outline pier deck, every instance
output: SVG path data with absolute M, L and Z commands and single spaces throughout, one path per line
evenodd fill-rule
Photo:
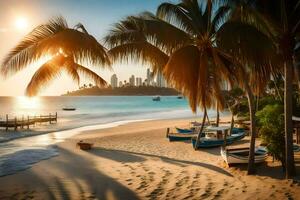
M 23 115 L 21 118 L 14 117 L 16 118 L 9 118 L 7 114 L 6 116 L 6 120 L 0 120 L 0 127 L 6 129 L 7 132 L 8 130 L 8 128 L 14 128 L 16 131 L 18 128 L 22 128 L 27 127 L 28 130 L 31 125 L 34 125 L 38 123 L 48 123 L 49 121 L 50 125 L 52 122 L 57 122 L 57 114 L 56 112 L 53 116 L 52 114 L 46 115 L 32 116 L 28 116 L 25 119 Z

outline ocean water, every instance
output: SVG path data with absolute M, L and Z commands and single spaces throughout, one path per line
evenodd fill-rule
M 171 115 L 168 117 L 189 117 L 194 116 L 189 109 L 187 100 L 183 99 L 177 99 L 176 96 L 165 96 L 161 97 L 161 101 L 157 102 L 153 101 L 151 96 L 86 96 L 84 97 L 37 97 L 33 98 L 19 97 L 0 97 L 0 117 L 5 119 L 5 114 L 9 114 L 10 117 L 18 116 L 18 117 L 30 115 L 46 115 L 57 112 L 60 122 L 68 122 L 68 125 L 76 126 L 81 125 L 88 125 L 98 123 L 104 123 L 123 120 L 128 118 L 132 119 L 136 119 L 144 117 L 152 118 L 156 118 L 158 113 L 169 112 L 174 112 L 175 115 Z M 62 107 L 75 107 L 77 111 L 63 111 Z M 167 113 L 164 117 L 168 118 Z
M 160 102 L 152 101 L 152 96 L 90 96 L 86 97 L 37 97 L 33 98 L 21 97 L 0 97 L 0 116 L 3 121 L 8 113 L 9 118 L 26 116 L 43 115 L 58 113 L 58 124 L 44 124 L 33 127 L 29 130 L 16 131 L 12 130 L 5 132 L 3 128 L 0 132 L 0 176 L 12 174 L 30 167 L 35 163 L 59 154 L 55 144 L 84 130 L 98 129 L 116 126 L 130 122 L 157 119 L 192 118 L 196 119 L 202 115 L 201 111 L 197 116 L 190 111 L 187 99 L 179 99 L 175 96 L 162 96 Z M 62 107 L 75 107 L 77 111 L 63 111 Z M 215 115 L 215 111 L 209 111 L 209 115 Z

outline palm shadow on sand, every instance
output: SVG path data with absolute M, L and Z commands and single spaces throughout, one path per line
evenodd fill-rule
M 111 149 L 106 149 L 98 147 L 88 152 L 94 155 L 110 159 L 119 162 L 127 162 L 125 161 L 134 162 L 139 162 L 147 160 L 143 157 L 151 157 L 158 158 L 165 162 L 173 164 L 179 166 L 193 165 L 206 168 L 213 171 L 220 173 L 224 175 L 232 177 L 232 174 L 231 174 L 225 170 L 220 167 L 206 163 L 189 161 L 185 160 L 181 160 L 170 158 L 163 156 L 153 155 L 151 154 L 141 153 L 126 151 Z M 118 159 L 118 158 L 122 157 L 122 160 Z
M 18 180 L 14 180 L 12 181 L 10 176 L 0 177 L 0 182 L 10 182 L 11 186 L 7 185 L 7 189 L 4 193 L 0 194 L 0 199 L 11 199 L 16 197 L 23 198 L 25 197 L 25 191 L 33 191 L 43 195 L 39 198 L 48 199 L 63 199 L 65 200 L 74 199 L 74 192 L 79 193 L 81 197 L 75 197 L 80 199 L 98 199 L 107 200 L 111 199 L 122 200 L 136 200 L 140 199 L 135 193 L 125 186 L 118 182 L 118 181 L 95 168 L 95 163 L 66 149 L 59 148 L 59 151 L 65 155 L 63 160 L 55 158 L 48 162 L 47 168 L 38 171 L 30 169 L 22 172 L 18 175 Z M 16 192 L 15 188 L 20 188 L 22 192 Z M 28 181 L 33 183 L 28 185 Z M 31 180 L 27 180 L 29 176 Z

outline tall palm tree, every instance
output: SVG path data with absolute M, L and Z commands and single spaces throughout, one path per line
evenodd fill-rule
M 16 73 L 29 65 L 46 56 L 50 57 L 35 73 L 32 78 L 26 89 L 26 94 L 30 96 L 36 95 L 42 88 L 52 80 L 60 75 L 64 71 L 68 73 L 79 85 L 79 73 L 93 80 L 97 86 L 102 86 L 106 85 L 105 80 L 89 69 L 78 63 L 88 62 L 93 65 L 99 65 L 109 68 L 110 62 L 104 47 L 99 44 L 95 38 L 88 33 L 82 24 L 78 24 L 73 28 L 69 28 L 66 21 L 63 17 L 57 17 L 44 24 L 38 26 L 31 32 L 22 39 L 10 52 L 4 59 L 1 65 L 1 73 L 6 77 Z
M 300 28 L 300 0 L 279 0 L 274 2 L 269 0 L 266 0 L 258 5 L 261 12 L 267 17 L 269 21 L 276 30 L 275 34 L 277 45 L 278 43 L 280 57 L 283 61 L 285 82 L 284 104 L 285 120 L 285 134 L 286 156 L 286 177 L 289 178 L 296 173 L 294 164 L 293 141 L 293 133 L 292 116 L 293 112 L 292 103 L 292 95 L 293 73 L 294 69 L 299 67 L 295 65 L 297 57 L 296 44 L 299 44 Z
M 144 13 L 137 17 L 132 16 L 115 25 L 115 27 L 106 38 L 106 42 L 110 45 L 109 53 L 113 60 L 126 59 L 140 59 L 151 64 L 155 72 L 162 71 L 170 84 L 174 85 L 178 89 L 182 91 L 184 95 L 188 97 L 192 110 L 196 111 L 199 105 L 204 110 L 203 121 L 205 122 L 207 115 L 207 108 L 214 107 L 217 101 L 221 110 L 224 106 L 224 102 L 221 90 L 223 83 L 218 77 L 223 75 L 228 82 L 233 82 L 233 77 L 229 75 L 232 74 L 234 69 L 223 63 L 229 63 L 228 59 L 220 53 L 215 48 L 209 53 L 203 57 L 210 57 L 202 62 L 202 67 L 198 67 L 200 63 L 200 53 L 195 45 L 196 39 L 186 31 L 182 30 L 168 22 L 158 18 L 150 13 Z M 208 68 L 212 60 L 215 64 Z M 215 70 L 209 70 L 217 64 Z M 201 81 L 199 75 L 203 75 Z
M 286 160 L 286 177 L 289 178 L 295 174 L 293 147 L 293 138 L 292 115 L 293 108 L 292 107 L 292 93 L 293 71 L 295 71 L 294 77 L 298 82 L 299 86 L 299 66 L 295 65 L 299 62 L 299 46 L 300 24 L 300 0 L 275 0 L 277 1 L 269 0 L 258 1 L 252 0 L 228 0 L 231 6 L 234 4 L 236 16 L 244 20 L 256 25 L 257 28 L 262 30 L 267 33 L 277 46 L 278 50 L 277 56 L 278 56 L 277 62 L 282 64 L 285 78 L 284 97 L 285 118 Z
M 204 111 L 203 123 L 205 120 L 206 108 L 215 107 L 217 101 L 220 106 L 224 105 L 221 93 L 221 84 L 222 80 L 232 83 L 234 80 L 239 82 L 246 90 L 250 100 L 249 106 L 251 111 L 252 131 L 250 165 L 254 162 L 254 147 L 255 143 L 254 124 L 254 100 L 253 93 L 249 85 L 247 72 L 250 68 L 246 68 L 240 64 L 240 60 L 236 60 L 227 49 L 220 48 L 219 44 L 225 47 L 227 34 L 238 28 L 235 36 L 241 37 L 240 33 L 244 34 L 245 30 L 250 31 L 251 35 L 243 42 L 243 48 L 248 48 L 250 45 L 249 51 L 244 50 L 243 61 L 248 61 L 244 63 L 250 64 L 249 60 L 255 61 L 255 67 L 259 68 L 266 63 L 264 57 L 269 54 L 266 50 L 270 47 L 268 38 L 263 34 L 250 25 L 234 22 L 226 23 L 226 17 L 227 13 L 230 9 L 226 6 L 221 6 L 213 8 L 213 2 L 208 0 L 201 6 L 197 0 L 182 0 L 179 4 L 165 3 L 161 4 L 157 11 L 157 18 L 148 14 L 135 17 L 131 17 L 116 26 L 117 30 L 113 30 L 107 38 L 108 43 L 110 43 L 112 48 L 110 51 L 114 52 L 116 48 L 119 49 L 118 53 L 119 57 L 128 58 L 138 57 L 143 59 L 145 52 L 137 48 L 132 48 L 132 38 L 137 36 L 136 33 L 144 33 L 142 39 L 162 52 L 166 53 L 169 57 L 167 63 L 160 67 L 168 81 L 185 95 L 189 98 L 190 106 L 194 112 L 199 105 Z M 137 31 L 126 30 L 125 33 L 130 35 L 131 41 L 125 38 L 124 32 L 121 28 L 130 21 L 136 27 Z M 268 48 L 257 49 L 254 45 L 257 40 Z M 148 61 L 152 62 L 155 57 L 153 53 L 149 53 L 152 57 Z M 264 78 L 260 78 L 260 83 L 263 83 Z M 130 47 L 130 51 L 123 47 Z M 119 32 L 115 38 L 115 32 Z M 262 84 L 258 84 L 258 90 Z M 251 55 L 255 51 L 255 56 Z M 253 167 L 248 171 L 253 171 Z

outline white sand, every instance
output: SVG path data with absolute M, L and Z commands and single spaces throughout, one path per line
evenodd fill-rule
M 268 164 L 263 164 L 257 167 L 257 176 L 246 176 L 246 166 L 239 166 L 230 169 L 225 166 L 219 155 L 219 148 L 194 151 L 190 143 L 180 142 L 169 142 L 165 136 L 166 127 L 187 126 L 187 120 L 161 120 L 159 121 L 152 121 L 132 123 L 109 129 L 90 131 L 75 136 L 58 145 L 60 155 L 51 159 L 40 162 L 29 169 L 16 174 L 0 178 L 0 199 L 118 199 L 122 200 L 129 199 L 240 199 L 300 199 L 300 184 L 283 179 L 283 174 L 277 163 L 272 163 L 270 158 Z M 82 151 L 74 146 L 80 140 L 89 141 L 95 144 L 92 151 Z M 247 145 L 248 139 L 246 138 L 239 144 Z

